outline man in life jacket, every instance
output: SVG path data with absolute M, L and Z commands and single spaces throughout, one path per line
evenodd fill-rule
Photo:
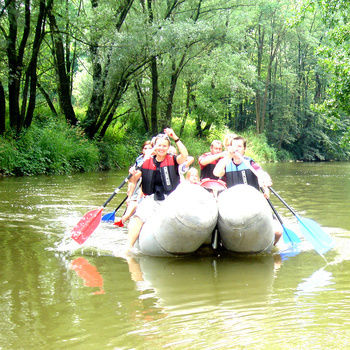
M 148 218 L 152 216 L 164 199 L 173 191 L 174 191 L 180 182 L 179 165 L 185 162 L 188 156 L 188 151 L 172 129 L 166 128 L 163 134 L 159 134 L 154 141 L 154 155 L 145 159 L 139 172 L 135 172 L 134 176 L 138 178 L 142 177 L 141 187 L 145 198 L 139 204 L 134 215 L 130 221 L 129 225 L 128 238 L 129 245 L 128 250 L 132 248 L 138 237 L 144 223 Z M 173 139 L 178 149 L 179 155 L 168 154 L 170 145 L 170 138 Z
M 213 174 L 218 177 L 223 177 L 223 179 L 226 183 L 228 188 L 240 184 L 244 184 L 252 186 L 258 190 L 262 189 L 264 194 L 265 198 L 269 199 L 269 187 L 273 185 L 270 177 L 258 164 L 253 161 L 253 159 L 244 155 L 246 150 L 246 141 L 242 136 L 237 136 L 232 140 L 232 144 L 228 148 L 226 156 L 220 160 L 213 170 Z M 281 237 L 283 229 L 276 219 L 274 218 L 275 245 Z
M 226 154 L 227 153 L 222 151 L 223 145 L 222 147 L 222 142 L 218 140 L 213 140 L 210 147 L 210 152 L 205 153 L 199 157 L 198 161 L 200 166 L 201 173 L 200 174 L 200 179 L 208 178 L 217 180 L 219 178 L 213 174 L 213 171 L 216 165 L 219 161 L 221 159 L 226 155 Z

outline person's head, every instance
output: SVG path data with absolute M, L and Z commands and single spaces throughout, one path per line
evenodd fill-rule
M 235 134 L 226 134 L 224 137 L 223 142 L 223 146 L 226 151 L 228 147 L 232 145 L 232 142 L 235 137 L 237 137 L 237 135 Z
M 213 140 L 215 141 L 212 141 L 210 148 L 211 153 L 213 154 L 217 154 L 222 152 L 222 142 L 218 140 Z
M 148 140 L 144 142 L 142 148 L 142 154 L 145 155 L 146 151 L 152 148 L 152 145 L 150 140 Z
M 155 138 L 154 142 L 155 152 L 157 158 L 164 159 L 166 156 L 168 152 L 168 150 L 170 146 L 170 141 L 169 137 L 165 134 L 158 134 Z
M 193 167 L 191 167 L 186 174 L 186 180 L 193 184 L 199 184 L 200 180 L 199 175 L 199 173 L 197 169 Z
M 238 152 L 242 155 L 244 155 L 246 148 L 246 139 L 240 136 L 236 136 L 232 141 L 232 145 L 231 146 L 233 150 Z

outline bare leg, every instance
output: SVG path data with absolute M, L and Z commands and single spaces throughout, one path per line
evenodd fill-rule
M 137 205 L 137 201 L 130 201 L 127 207 L 127 209 L 126 211 L 121 218 L 122 223 L 124 224 L 134 213 L 136 209 Z
M 136 241 L 140 233 L 142 227 L 144 223 L 139 217 L 135 216 L 130 220 L 130 221 L 128 229 L 128 249 L 131 249 Z
M 275 234 L 274 246 L 275 245 L 276 245 L 280 238 L 281 238 L 283 231 L 283 229 L 279 222 L 275 219 L 273 221 L 273 226 Z

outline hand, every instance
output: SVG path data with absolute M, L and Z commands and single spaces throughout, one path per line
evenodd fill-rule
M 135 166 L 133 166 L 129 168 L 129 174 L 134 175 L 135 173 Z
M 169 128 L 165 128 L 164 131 L 165 134 L 174 140 L 178 138 L 175 133 L 173 129 Z
M 149 158 L 154 154 L 155 148 L 156 147 L 152 147 L 154 148 L 148 149 L 145 151 L 144 160 L 148 159 Z
M 270 195 L 270 192 L 268 187 L 264 186 L 263 188 L 262 186 L 263 192 L 263 194 L 266 199 L 269 199 Z

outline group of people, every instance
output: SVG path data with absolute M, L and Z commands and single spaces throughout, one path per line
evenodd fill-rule
M 223 141 L 215 140 L 211 143 L 210 151 L 200 156 L 198 160 L 200 168 L 200 175 L 196 168 L 190 167 L 194 161 L 193 157 L 189 156 L 185 146 L 172 128 L 166 128 L 163 133 L 158 135 L 151 141 L 146 141 L 143 146 L 141 155 L 137 159 L 135 164 L 129 171 L 132 175 L 128 187 L 128 203 L 126 211 L 119 222 L 120 227 L 131 217 L 128 229 L 128 251 L 132 248 L 137 239 L 145 221 L 154 214 L 165 198 L 184 180 L 198 185 L 202 179 L 220 179 L 226 182 L 227 188 L 240 184 L 246 184 L 262 190 L 265 197 L 269 198 L 269 188 L 272 184 L 270 176 L 256 163 L 250 158 L 245 156 L 246 146 L 246 141 L 243 137 L 232 134 L 226 135 Z M 275 245 L 282 234 L 282 226 L 274 219 Z M 176 146 L 171 146 L 171 138 Z

